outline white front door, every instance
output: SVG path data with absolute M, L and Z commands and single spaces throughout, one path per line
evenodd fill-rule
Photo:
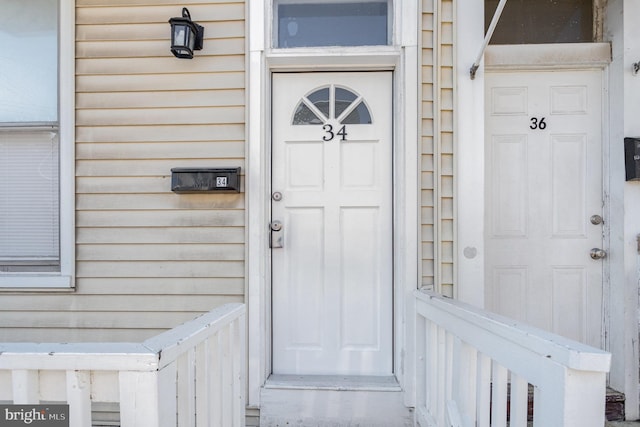
M 591 248 L 603 248 L 602 204 L 602 73 L 598 71 L 541 71 L 537 72 L 495 72 L 486 74 L 486 152 L 486 253 L 485 283 L 487 307 L 502 314 L 592 345 L 601 346 L 603 261 L 590 256 Z
M 272 265 L 273 374 L 340 375 L 391 375 L 392 368 L 392 72 L 360 72 L 356 73 L 281 73 L 273 75 L 272 118 Z

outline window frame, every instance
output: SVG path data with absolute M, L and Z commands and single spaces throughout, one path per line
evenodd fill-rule
M 75 0 L 58 0 L 59 11 L 58 18 L 58 124 L 57 128 L 59 143 L 59 242 L 60 246 L 59 261 L 60 267 L 58 271 L 36 272 L 0 272 L 0 289 L 9 290 L 69 290 L 74 288 L 75 284 L 75 154 L 74 146 L 75 140 Z M 25 124 L 24 129 L 33 128 L 33 123 Z M 10 126 L 15 129 L 24 127 L 14 123 Z
M 387 47 L 394 46 L 395 40 L 396 20 L 394 16 L 396 5 L 396 0 L 353 0 L 350 2 L 359 3 L 369 3 L 378 1 L 387 3 L 387 43 L 384 45 L 352 45 L 334 46 L 330 45 L 324 46 L 311 46 L 289 47 L 282 47 L 278 46 L 278 7 L 283 4 L 326 3 L 340 3 L 340 0 L 270 0 L 270 7 L 271 12 L 268 25 L 269 29 L 269 37 L 268 37 L 270 49 L 275 50 L 293 50 L 316 49 L 341 49 L 374 48 Z

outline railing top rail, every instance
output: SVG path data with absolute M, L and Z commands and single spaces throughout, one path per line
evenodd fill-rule
M 245 310 L 244 304 L 238 303 L 224 305 L 185 323 L 141 343 L 0 343 L 0 370 L 32 369 L 63 370 L 111 370 L 134 371 L 156 371 L 177 358 L 179 354 L 196 345 L 217 332 L 220 328 L 244 314 Z
M 190 321 L 162 333 L 143 342 L 143 345 L 160 356 L 160 368 L 174 360 L 187 349 L 193 347 L 218 331 L 223 326 L 242 316 L 245 312 L 245 308 L 244 304 L 238 303 L 234 303 L 221 306 Z
M 157 370 L 157 355 L 141 344 L 130 343 L 0 343 L 0 369 L 40 369 L 44 367 L 49 370 L 127 370 L 148 371 Z
M 418 302 L 424 303 L 427 307 L 422 307 L 418 304 L 417 310 L 420 315 L 446 327 L 455 327 L 457 333 L 462 339 L 482 352 L 493 358 L 499 358 L 503 351 L 501 343 L 515 344 L 518 348 L 535 354 L 550 362 L 560 364 L 572 369 L 601 372 L 608 372 L 611 364 L 611 354 L 607 352 L 513 320 L 431 292 L 416 290 L 414 294 Z M 487 341 L 488 334 L 493 338 Z

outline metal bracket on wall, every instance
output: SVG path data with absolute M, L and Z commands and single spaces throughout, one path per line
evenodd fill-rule
M 633 70 L 633 75 L 638 75 L 638 74 L 640 71 L 640 61 L 639 61 L 632 64 Z

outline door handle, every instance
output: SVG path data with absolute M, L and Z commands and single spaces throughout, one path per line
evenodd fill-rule
M 270 226 L 270 232 L 269 247 L 273 249 L 274 248 L 283 248 L 283 229 L 282 231 L 283 226 L 281 222 L 276 220 L 271 222 L 269 228 Z
M 590 252 L 590 255 L 592 259 L 597 260 L 605 258 L 607 254 L 603 249 L 597 248 L 592 248 Z

